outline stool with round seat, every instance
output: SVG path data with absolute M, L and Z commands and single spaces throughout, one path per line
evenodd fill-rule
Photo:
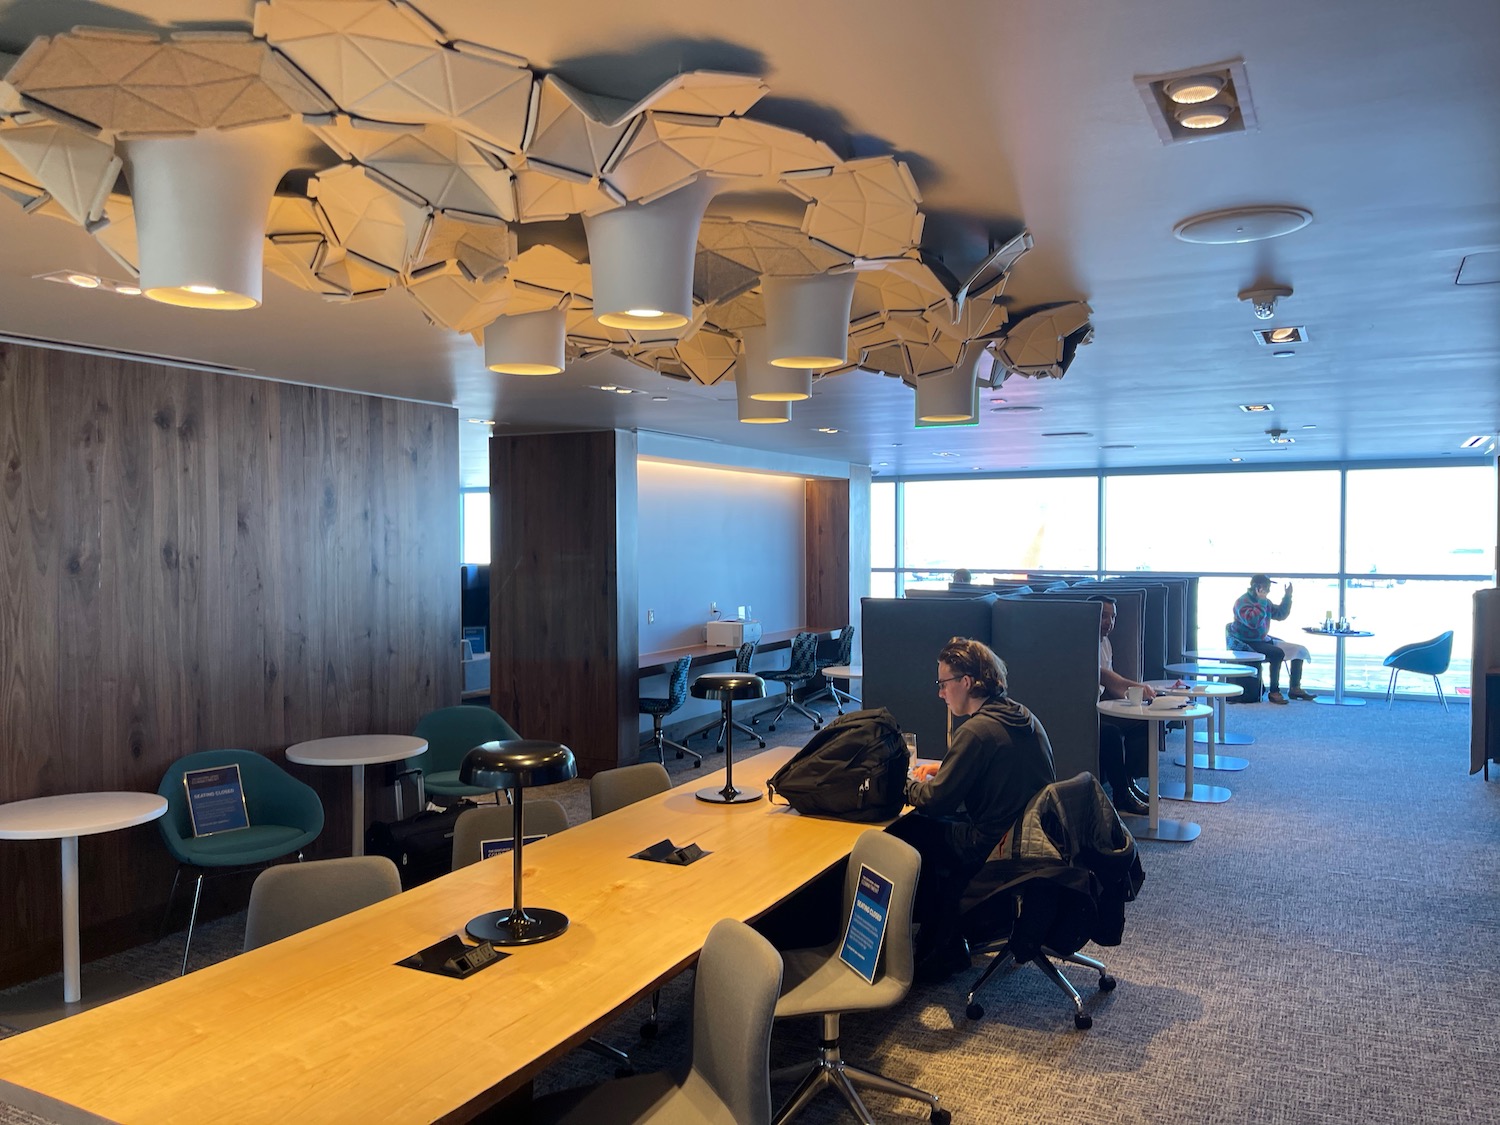
M 721 789 L 706 788 L 696 792 L 698 800 L 715 803 L 749 803 L 761 798 L 760 790 L 744 791 L 736 789 L 733 783 L 733 739 L 735 725 L 732 714 L 733 702 L 739 699 L 762 698 L 766 695 L 764 681 L 758 676 L 748 673 L 703 673 L 692 684 L 691 693 L 695 698 L 720 700 L 722 706 L 725 735 L 725 786 Z
M 524 907 L 522 892 L 522 855 L 525 809 L 521 793 L 526 787 L 559 783 L 577 777 L 577 764 L 571 749 L 559 743 L 542 740 L 519 739 L 486 742 L 468 751 L 461 765 L 460 776 L 462 783 L 490 789 L 514 789 L 513 846 L 513 908 L 483 914 L 471 920 L 466 928 L 471 937 L 497 945 L 525 945 L 558 937 L 569 925 L 567 916 L 557 911 Z

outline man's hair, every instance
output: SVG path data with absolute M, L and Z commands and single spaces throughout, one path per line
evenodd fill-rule
M 1118 606 L 1115 598 L 1106 594 L 1093 594 L 1088 597 L 1086 601 L 1094 602 L 1107 603 L 1113 606 Z
M 990 696 L 1005 691 L 1008 671 L 1004 662 L 986 644 L 969 638 L 953 637 L 938 654 L 938 661 L 946 665 L 957 675 L 967 675 L 975 681 L 971 694 Z

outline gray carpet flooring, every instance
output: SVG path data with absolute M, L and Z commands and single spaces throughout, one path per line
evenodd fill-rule
M 1255 735 L 1247 771 L 1212 777 L 1235 792 L 1223 805 L 1164 804 L 1169 814 L 1199 822 L 1203 835 L 1191 845 L 1141 844 L 1148 882 L 1128 910 L 1124 944 L 1101 954 L 1120 984 L 1113 993 L 1094 992 L 1091 972 L 1073 974 L 1096 1021 L 1090 1031 L 1075 1031 L 1065 1000 L 1034 969 L 1021 969 L 988 984 L 984 1019 L 970 1022 L 963 1012 L 967 976 L 941 986 L 918 987 L 892 1011 L 845 1019 L 845 1057 L 938 1093 L 959 1122 L 1073 1123 L 1118 1122 L 1262 1123 L 1500 1121 L 1490 1064 L 1500 1043 L 1491 1010 L 1500 991 L 1500 968 L 1490 948 L 1500 927 L 1495 855 L 1500 843 L 1500 782 L 1467 776 L 1467 708 L 1375 701 L 1365 708 L 1254 705 L 1229 708 L 1230 728 Z M 686 1056 L 691 972 L 665 989 L 663 1033 L 653 1042 L 635 1038 L 643 1008 L 622 1018 L 607 1037 L 632 1051 L 641 1070 L 670 1065 Z M 110 959 L 147 982 L 166 978 L 180 954 L 180 936 Z M 609 1063 L 577 1051 L 538 1078 L 540 1091 L 609 1077 Z M 776 1028 L 773 1066 L 813 1057 L 817 1032 L 814 1021 L 794 1021 Z M 241 915 L 211 924 L 195 942 L 195 964 L 235 954 L 244 925 Z M 872 1094 L 868 1104 L 880 1121 L 925 1120 L 920 1107 Z M 831 1093 L 822 1094 L 802 1119 L 811 1124 L 854 1120 Z M 578 781 L 555 789 L 575 820 L 587 814 L 586 788 Z M 807 737 L 806 723 L 788 722 L 776 738 L 799 742 Z M 0 1123 L 38 1125 L 38 1119 L 0 1106 Z M 675 777 L 690 779 L 687 763 L 667 759 Z M 1174 734 L 1165 760 L 1181 748 Z

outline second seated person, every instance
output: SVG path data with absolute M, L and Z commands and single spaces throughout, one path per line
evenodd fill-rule
M 924 980 L 937 980 L 969 966 L 969 955 L 960 930 L 960 902 L 964 889 L 1037 792 L 1055 780 L 1052 750 L 1045 729 L 1029 710 L 1006 695 L 1006 665 L 983 642 L 955 637 L 938 654 L 936 687 L 957 725 L 942 763 L 917 766 L 907 787 L 906 800 L 917 812 L 896 822 L 888 830 L 917 848 L 923 860 L 912 917 L 921 926 L 915 942 L 919 973 Z
M 1265 574 L 1252 575 L 1248 589 L 1235 601 L 1232 620 L 1227 631 L 1234 644 L 1267 656 L 1270 664 L 1270 691 L 1267 698 L 1272 704 L 1287 704 L 1287 697 L 1280 692 L 1280 673 L 1283 662 L 1288 663 L 1290 671 L 1289 698 L 1312 701 L 1317 697 L 1301 687 L 1303 665 L 1310 655 L 1304 646 L 1272 636 L 1269 631 L 1271 622 L 1286 620 L 1292 609 L 1292 582 L 1285 583 L 1283 598 L 1280 603 L 1272 603 L 1269 598 L 1272 580 Z

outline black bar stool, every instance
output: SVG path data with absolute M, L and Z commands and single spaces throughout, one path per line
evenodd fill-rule
M 738 699 L 761 698 L 765 697 L 765 683 L 760 677 L 747 673 L 736 672 L 732 673 L 707 673 L 699 676 L 691 685 L 691 693 L 695 698 L 720 700 L 722 706 L 725 734 L 726 779 L 724 787 L 718 790 L 707 788 L 697 791 L 696 796 L 699 800 L 715 803 L 749 803 L 760 799 L 762 795 L 759 790 L 743 791 L 736 789 L 733 783 L 733 738 L 735 725 L 732 712 L 733 702 Z

